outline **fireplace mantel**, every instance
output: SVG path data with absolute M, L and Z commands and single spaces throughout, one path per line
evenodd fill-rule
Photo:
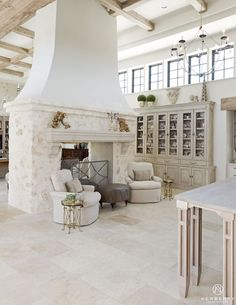
M 120 143 L 129 142 L 133 142 L 135 139 L 135 134 L 130 132 L 121 132 L 103 131 L 105 132 L 93 130 L 95 131 L 87 130 L 71 129 L 53 129 L 49 128 L 47 132 L 47 138 L 48 142 L 55 143 L 75 143 L 79 141 L 103 142 L 122 142 Z

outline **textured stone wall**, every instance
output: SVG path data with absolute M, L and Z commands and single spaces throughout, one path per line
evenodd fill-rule
M 30 213 L 35 213 L 45 211 L 51 208 L 50 190 L 52 189 L 50 178 L 51 174 L 56 170 L 60 168 L 61 148 L 61 143 L 53 141 L 48 135 L 51 131 L 50 123 L 56 111 L 63 111 L 68 114 L 67 121 L 72 127 L 66 131 L 62 125 L 59 129 L 64 133 L 74 130 L 107 131 L 109 130 L 109 121 L 107 118 L 107 113 L 101 112 L 92 112 L 84 110 L 65 108 L 61 109 L 58 107 L 38 105 L 28 103 L 24 104 L 20 104 L 17 102 L 9 103 L 7 109 L 10 113 L 10 140 L 9 155 L 10 163 L 9 167 L 10 177 L 9 204 Z M 123 182 L 126 175 L 127 166 L 129 161 L 133 160 L 134 156 L 134 143 L 130 142 L 126 143 L 113 143 L 113 182 Z M 134 132 L 134 117 L 129 117 L 128 121 L 131 131 Z

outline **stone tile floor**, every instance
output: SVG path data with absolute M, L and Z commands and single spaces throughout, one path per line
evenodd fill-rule
M 105 205 L 100 214 L 99 220 L 91 226 L 84 227 L 82 232 L 74 231 L 69 235 L 62 231 L 60 226 L 53 223 L 51 219 L 51 213 L 46 213 L 35 215 L 29 215 L 7 205 L 7 197 L 4 183 L 0 182 L 0 305 L 186 305 L 206 305 L 209 298 L 213 296 L 212 286 L 217 283 L 221 283 L 222 247 L 222 228 L 220 218 L 211 213 L 204 213 L 203 232 L 203 243 L 204 247 L 203 258 L 203 273 L 201 282 L 199 287 L 191 286 L 188 299 L 181 299 L 178 294 L 177 279 L 177 212 L 174 201 L 165 200 L 156 204 L 143 204 L 138 205 L 130 204 L 126 207 L 121 203 L 112 211 L 109 205 Z

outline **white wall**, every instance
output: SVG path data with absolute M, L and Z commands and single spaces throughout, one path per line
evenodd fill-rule
M 6 112 L 4 108 L 3 107 L 4 100 L 7 102 L 11 101 L 15 99 L 17 95 L 17 84 L 14 83 L 0 82 L 0 114 L 6 115 Z
M 208 95 L 208 99 L 215 102 L 214 119 L 214 163 L 217 167 L 216 174 L 217 180 L 225 179 L 226 174 L 227 163 L 232 161 L 232 116 L 228 113 L 224 111 L 221 111 L 221 98 L 236 96 L 236 78 L 233 78 L 225 80 L 210 81 L 207 83 Z M 132 68 L 140 66 L 148 67 L 149 64 L 160 61 L 170 59 L 170 49 L 165 49 L 160 51 L 146 54 L 141 56 L 135 57 L 119 62 L 119 70 L 127 70 L 131 73 Z M 196 84 L 194 85 L 187 85 L 180 87 L 180 94 L 178 99 L 178 103 L 185 103 L 190 102 L 190 95 L 197 95 L 201 98 L 202 84 Z M 145 96 L 151 93 L 157 96 L 159 106 L 160 105 L 165 105 L 170 103 L 168 99 L 166 89 L 158 89 L 160 90 L 146 91 L 144 92 Z M 126 99 L 132 108 L 138 108 L 137 96 L 141 93 L 137 94 L 130 94 L 126 95 Z M 233 42 L 236 46 L 236 31 L 229 32 L 230 42 Z M 195 45 L 189 52 L 193 52 Z M 168 78 L 164 72 L 164 79 Z M 209 55 L 209 62 L 211 62 L 211 58 Z M 131 85 L 131 80 L 129 77 L 130 87 Z

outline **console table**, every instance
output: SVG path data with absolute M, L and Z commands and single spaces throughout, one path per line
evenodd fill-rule
M 175 197 L 177 199 L 178 217 L 178 274 L 179 288 L 181 296 L 187 297 L 190 283 L 190 278 L 193 284 L 198 285 L 200 281 L 202 265 L 202 209 L 213 211 L 222 217 L 223 223 L 223 295 L 228 301 L 227 305 L 236 305 L 236 177 L 202 187 L 180 194 Z

